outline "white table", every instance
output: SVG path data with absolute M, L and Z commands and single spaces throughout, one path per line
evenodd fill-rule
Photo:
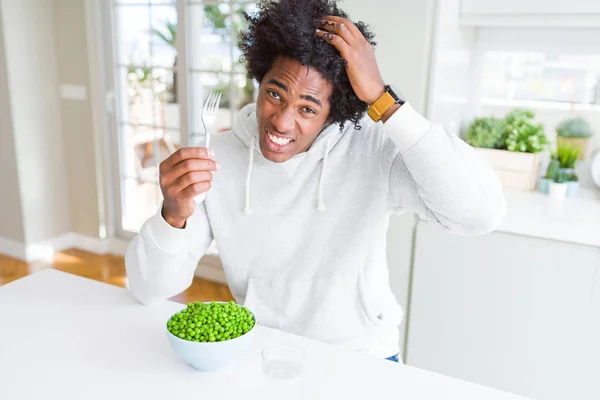
M 415 399 L 506 400 L 523 398 L 411 367 L 350 352 L 332 346 L 258 326 L 255 341 L 244 358 L 227 372 L 216 374 L 202 374 L 178 359 L 166 340 L 165 321 L 184 305 L 165 301 L 153 306 L 142 306 L 133 299 L 127 290 L 53 270 L 45 270 L 0 287 L 0 398 L 13 400 L 24 399 L 260 399 Z M 260 352 L 267 343 L 293 343 L 302 346 L 307 353 L 304 375 L 292 380 L 276 380 L 262 374 Z

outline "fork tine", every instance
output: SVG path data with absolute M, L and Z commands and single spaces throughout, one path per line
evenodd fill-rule
M 221 93 L 219 92 L 217 92 L 215 97 L 212 109 L 212 112 L 216 112 L 217 109 L 220 101 Z
M 218 93 L 215 89 L 213 92 L 213 94 L 212 99 L 211 99 L 209 111 L 212 111 L 213 107 L 218 95 Z
M 217 112 L 221 99 L 222 94 L 220 91 L 215 101 L 214 108 L 213 112 Z
M 217 91 L 213 91 L 213 95 L 211 101 L 209 105 L 208 112 L 212 113 L 214 110 L 214 106 L 218 96 L 218 92 Z
M 204 104 L 203 110 L 209 111 L 208 110 L 210 109 L 210 105 L 212 100 L 214 96 L 214 91 L 211 91 L 209 94 L 209 95 Z

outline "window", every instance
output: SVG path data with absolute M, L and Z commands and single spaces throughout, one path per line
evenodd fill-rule
M 600 44 L 596 39 L 600 34 L 600 30 L 586 29 L 575 30 L 555 28 L 557 29 L 481 29 L 478 35 L 477 51 L 476 58 L 481 65 L 480 72 L 478 97 L 484 102 L 493 100 L 546 102 L 559 103 L 586 104 L 591 105 L 600 104 Z
M 555 139 L 557 125 L 567 118 L 582 117 L 591 124 L 593 131 L 600 131 L 600 43 L 596 38 L 600 37 L 600 29 L 568 29 L 564 28 L 544 29 L 485 28 L 479 30 L 474 58 L 478 67 L 472 103 L 476 105 L 474 115 L 503 117 L 510 109 L 518 107 L 531 109 L 536 113 L 536 117 L 545 127 L 546 134 L 551 141 Z M 591 150 L 600 148 L 600 136 L 596 135 L 590 144 Z
M 239 31 L 245 28 L 246 22 L 243 13 L 253 13 L 256 9 L 255 2 L 232 1 L 188 1 L 185 12 L 188 28 L 187 44 L 188 56 L 188 86 L 191 91 L 189 108 L 190 112 L 190 144 L 199 145 L 204 143 L 204 133 L 200 118 L 203 103 L 210 90 L 216 89 L 222 92 L 219 114 L 214 129 L 216 133 L 231 129 L 238 110 L 255 100 L 256 85 L 247 75 L 245 68 L 239 61 L 241 54 L 237 46 L 237 38 Z
M 563 52 L 534 52 L 512 51 L 485 51 L 483 58 L 481 97 L 491 99 L 523 100 L 528 101 L 542 101 L 584 104 L 600 104 L 600 54 L 582 54 Z
M 114 157 L 117 168 L 115 179 L 118 184 L 115 201 L 118 217 L 118 230 L 122 236 L 129 236 L 138 231 L 145 220 L 156 213 L 162 197 L 158 183 L 158 165 L 181 146 L 204 144 L 204 131 L 200 119 L 203 103 L 210 90 L 217 89 L 223 93 L 214 133 L 231 129 L 238 109 L 255 100 L 256 84 L 247 76 L 244 66 L 239 63 L 240 53 L 237 47 L 237 33 L 245 27 L 244 12 L 252 13 L 255 9 L 254 2 L 229 0 L 225 1 L 163 0 L 116 0 L 106 3 L 112 55 L 109 60 L 110 79 L 114 84 L 117 108 L 114 114 L 113 126 L 117 140 Z
M 179 103 L 176 94 L 176 49 L 175 45 L 177 21 L 177 12 L 174 3 L 164 2 L 118 1 L 113 4 L 113 45 L 115 56 L 113 63 L 118 108 L 115 113 L 119 161 L 119 180 L 120 228 L 125 231 L 136 232 L 146 218 L 155 213 L 160 200 L 157 169 L 160 162 L 181 145 Z

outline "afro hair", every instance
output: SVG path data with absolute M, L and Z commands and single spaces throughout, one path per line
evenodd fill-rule
M 242 60 L 245 64 L 249 74 L 260 83 L 279 56 L 286 56 L 316 70 L 334 87 L 329 99 L 330 105 L 329 121 L 343 126 L 346 121 L 350 121 L 357 129 L 360 120 L 366 112 L 368 105 L 360 100 L 353 91 L 346 72 L 346 62 L 332 45 L 316 36 L 316 29 L 321 26 L 322 19 L 329 15 L 347 18 L 346 14 L 338 8 L 335 0 L 261 0 L 258 4 L 258 11 L 251 15 L 245 14 L 249 24 L 246 30 L 241 32 L 239 38 L 239 46 L 242 52 Z M 363 22 L 354 23 L 367 40 L 374 46 L 373 35 Z

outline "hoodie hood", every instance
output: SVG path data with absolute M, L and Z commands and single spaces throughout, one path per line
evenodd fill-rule
M 251 180 L 256 150 L 262 157 L 258 137 L 258 123 L 256 113 L 256 104 L 249 104 L 240 110 L 235 122 L 233 132 L 248 148 L 248 166 L 246 180 L 245 203 L 244 212 L 248 215 L 252 213 L 251 202 Z M 323 198 L 323 191 L 325 174 L 327 166 L 328 155 L 349 128 L 345 127 L 344 131 L 340 133 L 340 127 L 338 123 L 330 125 L 319 134 L 309 149 L 306 153 L 312 157 L 318 157 L 318 160 L 323 160 L 321 164 L 321 171 L 318 185 L 316 206 L 319 211 L 326 211 L 327 207 Z M 299 156 L 295 155 L 292 158 Z
M 233 133 L 248 147 L 252 147 L 260 152 L 260 148 L 258 140 L 258 123 L 256 113 L 256 104 L 253 103 L 245 106 L 240 110 L 234 123 Z M 325 149 L 329 141 L 329 151 L 331 151 L 342 137 L 346 130 L 348 130 L 348 126 L 345 127 L 344 132 L 340 132 L 340 125 L 336 123 L 330 125 L 319 134 L 307 152 L 308 155 L 316 155 L 320 157 L 324 157 Z M 254 144 L 251 143 L 254 137 Z

